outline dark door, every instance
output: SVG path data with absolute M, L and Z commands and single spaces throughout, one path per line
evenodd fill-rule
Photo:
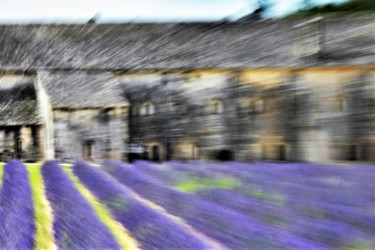
M 357 145 L 350 145 L 349 148 L 349 156 L 348 160 L 351 161 L 357 161 L 358 159 L 358 149 Z
M 91 161 L 93 159 L 92 155 L 93 157 L 93 146 L 94 142 L 92 141 L 86 141 L 85 143 L 84 141 L 83 148 L 83 157 L 86 161 L 87 160 Z
M 279 161 L 286 161 L 286 146 L 284 145 L 279 145 L 279 150 L 278 148 L 279 152 Z
M 154 145 L 152 148 L 152 160 L 155 161 L 160 161 L 159 152 L 159 147 L 158 145 Z
M 169 141 L 166 145 L 166 160 L 169 161 L 171 160 L 172 156 L 172 146 L 170 142 Z

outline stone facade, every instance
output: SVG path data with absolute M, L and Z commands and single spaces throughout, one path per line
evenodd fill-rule
M 0 161 L 15 157 L 30 161 L 56 158 L 66 162 L 81 158 L 97 161 L 109 158 L 125 160 L 130 145 L 145 146 L 143 157 L 155 160 L 215 159 L 225 152 L 236 160 L 298 161 L 315 162 L 348 161 L 375 161 L 375 114 L 375 16 L 365 16 L 358 18 L 345 18 L 209 23 L 187 23 L 75 25 L 0 25 L 0 150 Z
M 128 132 L 126 123 L 127 117 L 127 107 L 119 108 L 94 109 L 64 110 L 54 110 L 54 130 L 55 152 L 55 157 L 64 161 L 70 161 L 79 158 L 84 158 L 88 160 L 113 159 L 121 160 L 125 159 L 125 154 L 127 146 L 126 142 Z
M 65 162 L 69 162 L 81 158 L 94 161 L 106 159 L 113 159 L 122 160 L 126 159 L 128 131 L 128 103 L 122 92 L 122 88 L 116 80 L 110 73 L 102 73 L 82 71 L 41 71 L 36 74 L 25 75 L 21 74 L 8 74 L 0 77 L 1 107 L 0 140 L 0 162 L 15 158 L 33 162 L 46 159 L 58 159 Z
M 375 69 L 365 68 L 329 67 L 331 68 L 277 69 L 247 69 L 234 71 L 218 70 L 183 72 L 175 72 L 160 74 L 150 73 L 118 75 L 132 107 L 129 120 L 130 142 L 147 146 L 150 154 L 149 158 L 153 158 L 152 146 L 157 145 L 161 159 L 214 159 L 216 154 L 223 150 L 233 151 L 236 160 L 252 160 L 324 162 L 353 160 L 364 161 L 373 161 L 374 149 L 375 103 Z M 155 112 L 149 113 L 141 111 L 145 104 L 152 105 Z

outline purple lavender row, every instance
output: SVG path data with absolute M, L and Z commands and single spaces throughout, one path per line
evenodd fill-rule
M 254 173 L 245 168 L 240 170 L 234 167 L 245 164 L 241 163 L 235 163 L 235 166 L 227 167 L 220 167 L 229 174 L 236 173 L 234 176 L 242 179 L 242 183 L 247 190 L 256 189 L 266 190 L 271 193 L 273 189 L 280 193 L 285 197 L 287 202 L 286 206 L 291 210 L 304 216 L 311 217 L 319 216 L 331 220 L 352 225 L 361 230 L 368 233 L 375 233 L 375 216 L 372 210 L 375 204 L 370 195 L 375 193 L 375 189 L 371 189 L 366 190 L 358 189 L 349 190 L 345 189 L 341 189 L 341 193 L 332 192 L 332 190 L 316 187 L 315 189 L 310 185 L 296 185 L 290 184 L 291 180 L 296 179 L 293 175 L 286 175 L 285 178 L 271 179 L 271 184 L 269 176 L 256 177 L 260 185 L 254 184 Z M 272 164 L 268 168 L 270 169 L 274 168 L 278 171 L 283 172 L 279 169 L 292 169 L 296 168 L 304 171 L 308 179 L 308 174 L 314 173 L 313 166 L 307 166 L 305 167 L 301 164 L 290 164 L 288 167 L 285 163 L 280 165 Z M 183 167 L 185 172 L 195 173 L 195 166 L 186 165 Z M 211 172 L 210 164 L 206 164 L 207 168 L 201 167 L 200 172 L 204 171 Z M 277 182 L 286 182 L 287 186 L 278 185 Z M 259 168 L 256 166 L 250 166 L 249 169 L 256 169 L 256 173 Z M 357 185 L 366 184 L 362 181 L 357 181 Z M 336 172 L 336 170 L 329 169 L 324 172 Z M 362 171 L 372 171 L 368 168 L 362 168 Z M 326 166 L 317 166 L 317 171 Z M 265 170 L 262 168 L 259 171 L 267 172 L 272 170 Z M 320 175 L 314 174 L 321 178 L 325 175 Z M 264 165 L 261 167 L 267 167 Z M 305 178 L 302 176 L 299 178 Z
M 266 177 L 259 178 L 258 181 L 261 184 L 254 183 L 253 179 L 249 180 L 245 177 L 249 175 L 248 173 L 241 173 L 241 175 L 233 175 L 231 176 L 243 181 L 237 188 L 238 193 L 247 193 L 247 191 L 256 190 L 261 190 L 267 193 L 274 194 L 276 189 L 279 197 L 283 197 L 287 194 L 299 195 L 307 199 L 320 200 L 328 200 L 332 203 L 361 208 L 366 212 L 365 208 L 369 210 L 375 206 L 374 200 L 367 196 L 359 189 L 353 189 L 346 191 L 341 189 L 341 193 L 333 190 L 333 188 L 328 188 L 318 187 L 312 188 L 309 186 L 290 183 L 287 183 L 287 186 L 282 186 L 276 183 L 281 182 L 273 179 L 271 183 Z M 214 172 L 217 176 L 217 171 L 205 171 L 202 167 L 197 171 L 197 166 L 185 164 L 183 172 L 181 168 L 164 170 L 155 165 L 143 161 L 135 162 L 136 167 L 143 172 L 155 177 L 167 184 L 172 185 L 181 181 L 190 180 L 192 175 L 202 177 L 212 178 Z M 289 182 L 290 179 L 296 179 L 292 176 L 288 176 L 287 178 L 279 178 L 278 180 L 283 180 Z M 227 177 L 231 174 L 222 174 L 221 177 Z M 254 179 L 254 174 L 250 176 Z
M 367 235 L 361 233 L 352 226 L 335 221 L 310 218 L 306 216 L 299 215 L 294 211 L 283 206 L 277 205 L 267 201 L 251 198 L 235 191 L 229 190 L 211 189 L 209 190 L 202 190 L 196 194 L 202 198 L 233 209 L 242 214 L 250 216 L 275 225 L 299 236 L 312 240 L 326 244 L 332 247 L 344 247 L 357 240 L 367 240 Z M 175 171 L 170 171 L 162 170 L 156 166 L 146 162 L 136 162 L 136 167 L 143 172 L 151 175 L 166 183 L 173 183 L 174 181 L 188 178 L 188 176 Z
M 273 181 L 274 180 L 282 180 L 289 177 L 295 177 L 290 182 L 297 184 L 310 185 L 313 190 L 315 187 L 326 188 L 330 188 L 338 193 L 342 192 L 342 189 L 353 190 L 353 188 L 359 188 L 364 187 L 371 188 L 375 188 L 375 184 L 371 180 L 375 177 L 375 173 L 370 166 L 349 166 L 343 167 L 312 164 L 301 164 L 297 163 L 281 164 L 275 164 L 257 163 L 256 166 L 250 164 L 238 163 L 226 163 L 227 169 L 234 169 L 231 171 L 241 171 L 240 174 L 247 174 L 251 173 L 252 176 L 257 175 L 260 179 Z M 372 193 L 374 198 L 375 195 Z
M 126 188 L 113 178 L 100 170 L 90 166 L 84 162 L 79 161 L 74 164 L 73 170 L 75 174 L 83 183 L 88 189 L 92 191 L 99 200 L 108 207 L 114 216 L 123 226 L 127 228 L 130 233 L 141 245 L 145 249 L 209 249 L 210 247 L 194 236 L 182 226 L 162 214 L 140 202 L 132 191 Z
M 367 212 L 357 208 L 348 207 L 340 205 L 332 204 L 328 201 L 320 200 L 312 200 L 306 199 L 298 195 L 294 196 L 289 194 L 288 198 L 288 202 L 289 208 L 298 213 L 302 215 L 307 216 L 314 218 L 316 217 L 340 222 L 348 224 L 353 226 L 364 232 L 374 235 L 375 233 L 375 214 Z
M 375 186 L 372 186 L 374 182 L 360 177 L 359 173 L 352 173 L 348 174 L 349 169 L 345 169 L 341 172 L 337 172 L 340 168 L 330 166 L 332 169 L 325 170 L 323 174 L 318 173 L 321 169 L 328 166 L 293 164 L 289 167 L 284 165 L 281 167 L 289 168 L 298 170 L 286 172 L 273 178 L 267 175 L 258 178 L 259 185 L 254 184 L 254 173 L 248 178 L 249 174 L 244 171 L 237 177 L 242 179 L 244 184 L 248 189 L 253 188 L 258 188 L 271 191 L 276 190 L 287 197 L 291 196 L 296 197 L 300 196 L 300 201 L 305 200 L 324 200 L 332 204 L 340 206 L 345 206 L 351 209 L 360 209 L 364 213 L 370 213 L 375 205 Z M 325 179 L 328 180 L 331 178 L 335 181 L 345 183 L 341 185 L 324 185 L 324 183 L 317 183 Z M 303 183 L 294 183 L 298 180 L 311 179 L 312 174 L 317 179 L 316 183 L 309 182 Z M 281 172 L 280 167 L 271 166 L 267 168 L 274 168 Z M 371 169 L 362 167 L 362 171 L 370 171 Z
M 214 189 L 208 189 L 197 192 L 197 195 L 205 199 L 233 209 L 245 215 L 257 218 L 267 223 L 273 224 L 277 227 L 307 239 L 322 243 L 336 249 L 342 249 L 356 242 L 360 241 L 367 242 L 371 237 L 367 234 L 361 232 L 357 229 L 350 225 L 328 219 L 314 218 L 303 216 L 292 210 L 282 206 L 273 204 L 273 203 L 257 199 L 250 198 L 230 190 Z
M 182 171 L 178 171 L 172 168 L 169 165 L 165 166 L 169 168 L 165 169 L 161 169 L 157 167 L 159 166 L 150 162 L 141 160 L 143 161 L 135 161 L 133 164 L 137 169 L 143 172 L 160 180 L 164 183 L 168 185 L 172 185 L 179 181 L 182 181 L 188 179 L 188 173 L 186 173 Z
M 209 177 L 213 173 L 222 173 L 222 176 L 230 176 L 242 180 L 245 189 L 260 189 L 266 192 L 274 192 L 274 189 L 283 194 L 295 193 L 310 199 L 317 199 L 328 200 L 332 203 L 366 209 L 371 211 L 375 204 L 375 186 L 372 181 L 365 179 L 359 179 L 354 173 L 348 174 L 348 168 L 345 175 L 336 172 L 337 167 L 332 167 L 320 174 L 319 171 L 329 167 L 325 166 L 314 166 L 299 164 L 292 164 L 288 165 L 284 164 L 273 164 L 261 166 L 239 163 L 228 163 L 225 166 L 217 164 L 192 165 L 177 163 L 171 163 L 172 171 L 169 171 L 169 182 L 173 177 L 180 178 L 183 172 L 186 174 L 192 174 Z M 329 185 L 321 182 L 330 178 L 345 181 L 346 185 Z M 308 176 L 315 176 L 314 182 L 306 180 L 313 179 Z M 362 168 L 362 171 L 367 171 L 369 168 Z M 145 164 L 142 164 L 143 169 Z M 304 180 L 304 182 L 298 180 Z
M 251 248 L 262 249 L 324 249 L 325 247 L 319 244 L 276 229 L 249 217 L 240 214 L 230 209 L 221 206 L 214 203 L 205 201 L 196 196 L 183 193 L 172 189 L 165 185 L 161 182 L 147 175 L 142 173 L 133 167 L 119 162 L 110 161 L 104 164 L 104 169 L 126 186 L 130 187 L 144 197 L 164 207 L 168 212 L 184 219 L 193 227 L 197 229 L 201 232 L 215 239 L 230 248 L 235 249 L 247 249 Z
M 288 208 L 295 212 L 307 217 L 317 217 L 338 222 L 349 224 L 363 231 L 371 234 L 375 234 L 375 214 L 368 209 L 373 208 L 375 204 L 371 196 L 375 193 L 375 189 L 371 188 L 365 191 L 359 188 L 355 189 L 354 183 L 358 186 L 374 183 L 371 181 L 358 180 L 354 179 L 346 189 L 342 187 L 336 192 L 330 189 L 326 189 L 309 185 L 296 185 L 290 184 L 291 180 L 301 178 L 308 178 L 312 174 L 319 178 L 325 177 L 329 173 L 333 176 L 340 176 L 341 172 L 341 168 L 331 166 L 331 169 L 322 171 L 325 174 L 319 174 L 319 171 L 329 166 L 317 165 L 314 171 L 314 165 L 292 164 L 281 164 L 281 167 L 276 164 L 267 165 L 263 163 L 263 167 L 259 170 L 266 172 L 273 168 L 277 171 L 282 172 L 287 169 L 293 170 L 298 169 L 295 175 L 284 173 L 285 178 L 278 177 L 270 180 L 272 183 L 283 182 L 287 182 L 287 187 L 270 183 L 266 189 L 271 187 L 281 193 L 286 199 Z M 246 173 L 246 168 L 236 177 L 242 178 L 244 185 L 248 188 L 265 187 L 263 186 L 254 186 L 249 179 L 253 180 L 254 174 Z M 355 177 L 355 173 L 349 168 L 344 170 L 346 180 Z M 262 177 L 258 181 L 262 183 L 267 183 L 270 179 L 267 174 Z M 370 168 L 362 167 L 362 171 L 369 171 L 371 177 L 373 172 Z M 236 163 L 237 166 L 244 163 Z M 366 176 L 363 173 L 359 176 Z M 268 166 L 268 170 L 263 169 Z M 357 165 L 356 169 L 361 168 Z M 347 174 L 352 172 L 352 175 Z
M 51 204 L 54 218 L 53 227 L 55 240 L 58 247 L 64 249 L 120 249 L 114 238 L 109 231 L 96 215 L 93 209 L 90 205 L 75 187 L 73 183 L 60 167 L 57 161 L 48 161 L 43 164 L 42 169 L 43 180 L 45 181 L 46 195 Z
M 0 195 L 0 249 L 32 249 L 34 245 L 35 224 L 34 223 L 34 211 L 31 188 L 29 182 L 28 173 L 24 164 L 16 160 L 12 160 L 4 166 L 3 180 L 3 184 Z
M 194 171 L 195 173 L 206 174 L 209 172 L 221 172 L 224 174 L 232 174 L 240 176 L 244 174 L 249 178 L 252 177 L 256 180 L 258 178 L 262 180 L 266 177 L 266 180 L 280 180 L 292 176 L 304 178 L 296 178 L 292 180 L 294 183 L 307 184 L 317 184 L 321 186 L 325 184 L 322 180 L 322 177 L 343 177 L 347 181 L 353 181 L 355 183 L 369 184 L 375 187 L 374 183 L 370 181 L 366 183 L 366 180 L 372 180 L 375 176 L 375 170 L 374 172 L 370 166 L 360 166 L 342 167 L 312 164 L 305 164 L 293 163 L 283 164 L 261 163 L 249 164 L 245 163 L 231 162 L 223 164 L 195 163 L 186 164 L 186 163 L 171 162 L 169 163 L 175 170 L 190 171 Z
M 287 178 L 289 182 L 297 183 L 305 185 L 313 184 L 312 189 L 316 186 L 325 187 L 332 187 L 332 185 L 328 185 L 323 181 L 328 177 L 338 177 L 346 182 L 337 183 L 337 188 L 340 185 L 344 185 L 349 181 L 351 185 L 354 184 L 369 185 L 375 188 L 375 184 L 371 181 L 375 176 L 370 167 L 345 167 L 329 166 L 314 164 L 300 164 L 296 163 L 282 164 L 260 163 L 252 164 L 233 162 L 222 164 L 213 164 L 185 165 L 185 167 L 180 166 L 184 164 L 178 164 L 171 162 L 171 166 L 175 166 L 174 170 L 193 171 L 202 174 L 215 173 L 220 172 L 226 175 L 233 175 L 245 177 L 255 181 L 258 179 L 262 181 L 263 184 L 265 181 L 270 183 L 276 180 L 282 180 Z M 296 178 L 291 179 L 289 178 L 293 176 Z
M 281 164 L 259 163 L 254 164 L 238 163 L 227 163 L 221 166 L 221 169 L 237 174 L 242 176 L 244 174 L 250 177 L 249 175 L 267 181 L 282 180 L 286 178 L 292 183 L 306 185 L 311 185 L 312 190 L 316 187 L 327 188 L 339 188 L 334 190 L 338 192 L 342 188 L 346 188 L 360 185 L 361 186 L 375 187 L 375 185 L 371 180 L 375 177 L 375 173 L 370 167 L 360 166 L 349 166 L 343 167 L 313 164 L 305 164 L 295 163 Z M 336 179 L 338 183 L 328 183 L 327 180 L 331 178 Z M 207 169 L 211 168 L 212 164 L 207 166 Z M 216 165 L 216 171 L 220 166 Z M 289 177 L 295 177 L 292 179 Z

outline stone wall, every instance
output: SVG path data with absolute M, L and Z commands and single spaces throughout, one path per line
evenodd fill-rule
M 74 110 L 62 109 L 56 109 L 53 111 L 54 127 L 55 153 L 56 158 L 63 161 L 71 161 L 75 159 L 83 158 L 90 160 L 99 161 L 105 159 L 111 159 L 124 160 L 127 147 L 127 140 L 128 136 L 127 125 L 128 107 L 118 107 L 116 108 L 91 108 Z
M 160 158 L 165 159 L 212 159 L 221 150 L 232 150 L 237 160 L 266 160 L 277 161 L 282 160 L 316 162 L 343 161 L 350 160 L 373 161 L 374 150 L 375 102 L 375 71 L 368 68 L 342 67 L 325 68 L 275 69 L 250 69 L 238 71 L 208 70 L 198 70 L 190 72 L 147 73 L 125 74 L 118 76 L 132 106 L 129 121 L 129 142 L 147 146 L 151 155 L 154 144 L 160 146 Z M 142 109 L 146 103 L 153 105 L 154 113 L 141 113 Z
M 22 160 L 26 162 L 36 162 L 42 158 L 40 144 L 40 126 L 34 125 L 29 125 L 27 126 L 6 126 L 0 127 L 0 161 L 7 161 L 14 158 Z

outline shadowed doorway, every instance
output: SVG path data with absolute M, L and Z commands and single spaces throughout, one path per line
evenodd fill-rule
M 158 145 L 154 145 L 153 147 L 152 145 L 152 160 L 157 162 L 160 161 L 159 152 L 159 147 Z

